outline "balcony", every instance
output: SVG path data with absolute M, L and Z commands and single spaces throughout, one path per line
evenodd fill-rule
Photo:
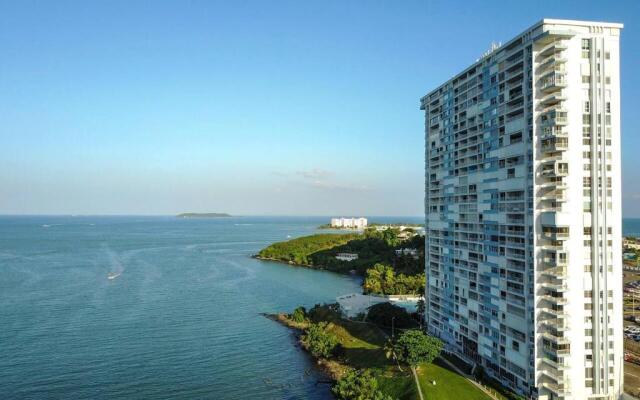
M 568 138 L 564 137 L 551 137 L 553 138 L 544 139 L 542 140 L 541 147 L 542 152 L 549 153 L 553 153 L 568 150 Z
M 565 345 L 570 344 L 570 339 L 564 336 L 564 334 L 559 332 L 555 334 L 551 332 L 543 332 L 541 336 L 546 339 L 553 343 L 560 345 Z M 559 349 L 546 346 L 544 350 L 557 354 L 567 353 L 566 349 Z
M 564 279 L 568 276 L 567 270 L 567 266 L 554 266 L 556 267 L 551 267 L 541 271 L 540 273 L 541 275 L 553 278 Z
M 543 59 L 538 66 L 538 70 L 542 72 L 547 70 L 551 67 L 555 67 L 559 65 L 563 65 L 568 60 L 559 53 L 555 53 Z
M 563 94 L 559 92 L 555 92 L 548 95 L 542 98 L 539 102 L 541 105 L 545 106 L 549 106 L 558 104 L 563 101 L 567 100 L 567 97 L 563 95 Z
M 568 360 L 566 362 L 565 360 L 561 358 L 554 360 L 547 356 L 541 358 L 542 362 L 543 362 L 552 367 L 557 371 L 563 371 L 569 368 L 570 366 Z
M 543 266 L 549 267 L 564 266 L 568 266 L 568 255 L 566 251 L 561 249 L 544 249 L 541 259 Z
M 543 128 L 542 129 L 541 136 L 540 136 L 542 140 L 548 139 L 556 137 L 562 137 L 566 138 L 568 137 L 568 133 L 564 130 L 562 126 L 547 126 Z
M 561 307 L 548 307 L 541 306 L 543 307 L 538 307 L 538 310 L 542 313 L 552 316 L 556 321 L 563 321 L 563 320 L 567 315 L 563 308 Z
M 566 110 L 559 108 L 555 107 L 551 107 L 544 110 L 540 115 L 540 122 L 543 127 L 563 126 L 567 124 L 567 114 Z
M 559 53 L 567 49 L 567 45 L 565 44 L 561 41 L 554 41 L 549 44 L 541 49 L 538 54 L 541 57 L 545 57 L 550 55 Z
M 565 305 L 568 303 L 568 299 L 564 297 L 560 297 L 548 295 L 542 295 L 541 297 L 540 295 L 540 300 L 544 300 L 553 305 L 559 306 L 560 305 Z
M 539 196 L 540 200 L 548 202 L 561 203 L 565 203 L 568 199 L 567 195 L 566 190 L 559 188 L 552 188 L 543 193 Z M 559 206 L 559 204 L 553 204 L 549 206 Z
M 569 228 L 560 226 L 542 226 L 542 237 L 548 240 L 557 241 L 567 240 L 569 237 Z
M 541 287 L 547 290 L 557 293 L 564 293 L 568 291 L 568 286 L 566 282 L 562 281 L 558 282 L 544 282 L 540 284 Z
M 552 70 L 552 73 L 544 75 L 540 81 L 540 88 L 544 93 L 562 89 L 566 87 L 567 85 L 564 73 L 557 72 Z
M 541 170 L 540 175 L 545 178 L 549 178 L 564 177 L 568 175 L 568 163 L 557 159 L 553 159 L 543 162 Z
M 554 393 L 559 398 L 566 398 L 564 397 L 571 393 L 569 393 L 569 389 L 568 385 L 556 384 L 548 382 L 544 382 L 540 385 L 550 391 Z

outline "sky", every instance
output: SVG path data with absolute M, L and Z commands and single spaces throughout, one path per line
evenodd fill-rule
M 137 214 L 160 215 L 184 212 L 225 212 L 242 215 L 423 215 L 424 179 L 424 117 L 419 108 L 419 98 L 473 62 L 494 41 L 507 41 L 544 17 L 622 22 L 625 26 L 621 37 L 623 216 L 640 217 L 639 97 L 640 1 L 354 1 L 49 1 L 14 1 L 0 0 L 0 214 Z

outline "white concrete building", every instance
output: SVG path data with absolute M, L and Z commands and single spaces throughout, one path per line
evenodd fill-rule
M 337 260 L 349 262 L 356 260 L 359 258 L 358 254 L 354 253 L 337 253 L 335 257 Z
M 411 256 L 415 259 L 419 258 L 418 250 L 414 248 L 402 248 L 400 249 L 396 249 L 395 252 L 396 256 L 400 257 L 401 256 Z
M 447 348 L 470 361 L 482 365 L 484 371 L 516 391 L 536 399 L 620 399 L 623 385 L 622 283 L 619 36 L 622 24 L 544 19 L 500 47 L 494 48 L 479 60 L 422 98 L 426 129 L 426 294 L 427 327 L 447 343 Z
M 331 227 L 339 228 L 363 229 L 367 227 L 368 222 L 366 218 L 339 218 L 331 218 Z

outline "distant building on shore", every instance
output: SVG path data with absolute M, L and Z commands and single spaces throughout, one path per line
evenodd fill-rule
M 400 257 L 403 256 L 410 256 L 414 258 L 414 259 L 418 259 L 419 257 L 418 250 L 414 248 L 403 248 L 395 250 L 396 256 Z
M 623 241 L 623 247 L 629 248 L 631 249 L 640 250 L 640 241 L 639 243 L 636 239 L 628 238 L 624 238 Z
M 336 228 L 344 228 L 363 229 L 367 227 L 368 222 L 366 218 L 345 218 L 342 217 L 338 218 L 331 218 L 331 227 Z
M 337 260 L 349 262 L 356 260 L 359 257 L 357 253 L 337 253 L 335 257 Z

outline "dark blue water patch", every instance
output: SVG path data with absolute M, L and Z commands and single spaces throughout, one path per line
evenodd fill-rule
M 315 384 L 319 376 L 308 356 L 295 346 L 295 338 L 289 330 L 263 317 L 260 313 L 290 310 L 297 306 L 332 301 L 339 295 L 359 290 L 359 280 L 331 273 L 254 260 L 250 256 L 269 243 L 316 232 L 317 226 L 326 222 L 326 218 L 245 217 L 218 219 L 179 219 L 171 217 L 44 217 L 0 217 L 0 392 L 3 398 L 34 398 L 99 399 L 103 398 L 322 399 L 330 398 L 328 386 Z

